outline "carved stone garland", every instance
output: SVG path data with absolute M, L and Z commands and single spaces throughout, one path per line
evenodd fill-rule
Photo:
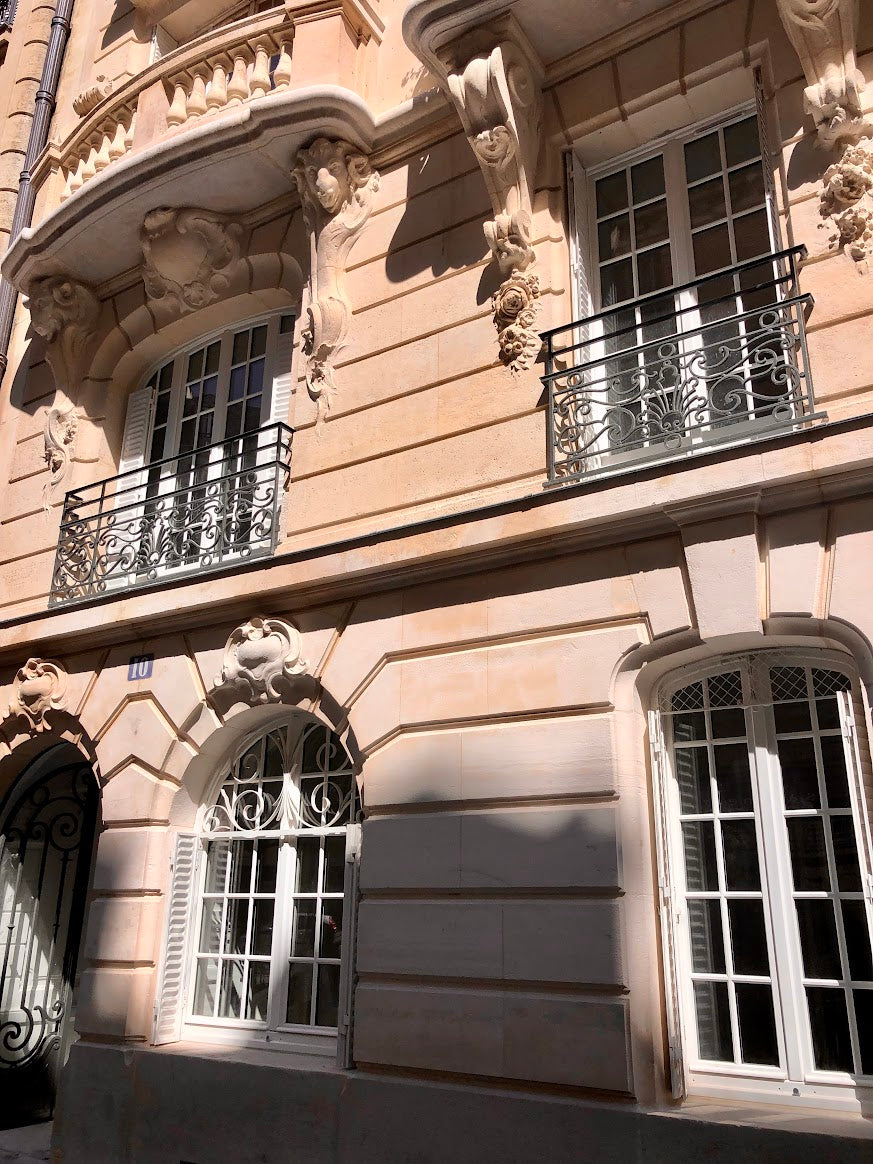
M 254 617 L 233 631 L 226 643 L 222 671 L 215 681 L 215 692 L 252 704 L 264 704 L 282 701 L 282 687 L 290 680 L 307 672 L 308 664 L 302 657 L 302 639 L 298 630 L 291 624 L 279 618 Z
M 866 270 L 873 255 L 873 150 L 869 142 L 848 146 L 839 161 L 828 168 L 823 177 L 823 188 L 820 198 L 820 212 L 823 219 L 835 230 L 830 239 L 833 246 L 845 249 L 862 270 Z
M 371 214 L 380 182 L 380 175 L 371 168 L 369 160 L 348 143 L 320 137 L 308 148 L 299 151 L 293 171 L 293 176 L 300 194 L 304 220 L 310 239 L 310 263 L 308 325 L 304 333 L 305 377 L 310 396 L 317 402 L 319 419 L 330 408 L 331 398 L 336 389 L 334 378 L 334 362 L 346 335 L 352 313 L 345 286 L 346 266 L 349 254 Z
M 861 96 L 866 81 L 856 66 L 856 46 L 859 0 L 776 0 L 788 36 L 800 59 L 807 83 L 804 95 L 806 111 L 814 118 L 821 144 L 828 148 L 845 139 L 855 139 L 871 132 L 871 126 L 863 117 Z
M 146 293 L 151 300 L 161 301 L 181 315 L 199 309 L 215 301 L 229 284 L 229 272 L 240 257 L 240 240 L 243 233 L 243 227 L 223 214 L 190 208 L 158 208 L 146 214 L 140 236 L 143 257 L 142 272 Z
M 43 492 L 44 507 L 48 509 L 52 495 L 66 475 L 73 452 L 79 419 L 69 395 L 81 379 L 89 349 L 95 335 L 100 304 L 93 290 L 86 285 L 61 275 L 54 275 L 32 282 L 25 306 L 29 309 L 34 330 L 47 341 L 46 358 L 52 371 L 56 389 L 55 405 L 47 411 L 44 427 L 45 459 L 50 471 L 50 479 Z
M 536 257 L 531 241 L 532 206 L 542 104 L 540 64 L 515 23 L 510 18 L 493 30 L 480 30 L 456 46 L 447 58 L 446 81 L 471 146 L 479 162 L 492 202 L 495 217 L 484 225 L 486 239 L 505 281 L 491 300 L 502 360 L 515 373 L 530 367 L 542 347 L 536 328 L 540 281 L 528 270 Z
M 13 685 L 13 694 L 8 711 L 8 717 L 20 717 L 26 720 L 31 733 L 42 732 L 48 729 L 49 725 L 46 718 L 48 711 L 64 709 L 67 673 L 61 664 L 53 661 L 31 658 L 17 672 Z

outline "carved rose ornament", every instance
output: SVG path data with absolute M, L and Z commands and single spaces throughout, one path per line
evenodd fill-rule
M 8 711 L 9 717 L 21 717 L 27 721 L 31 733 L 45 731 L 49 726 L 46 717 L 50 711 L 62 709 L 64 704 L 67 676 L 62 664 L 52 661 L 30 658 L 16 674 L 13 686 L 13 695 Z
M 215 691 L 234 697 L 238 701 L 254 704 L 281 702 L 283 695 L 282 689 L 288 681 L 307 672 L 308 664 L 302 657 L 302 641 L 299 631 L 291 624 L 279 618 L 254 617 L 233 631 L 225 646 L 223 668 L 215 683 Z
M 822 225 L 829 225 L 834 229 L 830 239 L 833 246 L 844 248 L 855 262 L 866 267 L 873 253 L 873 153 L 868 142 L 846 147 L 840 160 L 828 168 L 823 177 L 823 187 L 820 199 L 820 214 L 825 221 Z

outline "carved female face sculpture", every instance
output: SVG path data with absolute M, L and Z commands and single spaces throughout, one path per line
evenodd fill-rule
M 474 140 L 474 149 L 478 158 L 486 165 L 495 167 L 503 165 L 515 155 L 515 145 L 512 135 L 505 125 L 500 124 L 488 129 L 484 130 L 477 135 Z

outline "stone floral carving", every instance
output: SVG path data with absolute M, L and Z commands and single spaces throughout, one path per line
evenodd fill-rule
M 492 299 L 492 305 L 502 360 L 509 366 L 518 371 L 529 368 L 539 352 L 542 342 L 535 329 L 539 295 L 539 280 L 536 275 L 522 272 L 517 272 L 504 282 Z
M 840 160 L 828 168 L 823 177 L 823 187 L 820 199 L 820 214 L 825 221 L 823 225 L 830 225 L 834 230 L 830 242 L 836 247 L 844 248 L 856 263 L 866 265 L 873 254 L 873 152 L 867 142 L 846 147 Z
M 199 309 L 215 301 L 229 284 L 229 271 L 240 258 L 240 241 L 243 231 L 242 225 L 219 213 L 189 208 L 158 208 L 146 214 L 140 236 L 143 255 L 142 274 L 147 295 L 150 299 L 162 302 L 182 314 Z
M 814 118 L 821 144 L 829 148 L 842 139 L 859 137 L 871 131 L 863 116 L 861 96 L 866 81 L 856 66 L 856 45 L 859 0 L 776 0 L 787 34 L 799 56 L 807 82 L 804 95 L 806 111 Z
M 484 177 L 495 215 L 484 227 L 486 240 L 506 282 L 494 297 L 494 309 L 502 358 L 514 372 L 527 368 L 541 346 L 536 330 L 538 288 L 533 282 L 517 279 L 536 260 L 531 238 L 532 205 L 541 113 L 541 66 L 514 21 L 510 17 L 493 28 L 481 30 L 458 43 L 446 58 L 446 83 Z M 519 306 L 519 295 L 525 297 L 524 307 Z M 504 322 L 512 314 L 512 324 Z
M 85 284 L 55 274 L 33 282 L 25 305 L 29 309 L 34 330 L 46 340 L 46 359 L 52 371 L 57 392 L 55 404 L 48 411 L 44 426 L 45 460 L 50 472 L 50 479 L 43 491 L 44 505 L 47 510 L 52 493 L 65 477 L 73 454 L 78 425 L 78 418 L 69 395 L 75 392 L 84 373 L 87 357 L 95 337 L 100 304 L 93 290 Z
M 300 633 L 292 624 L 277 618 L 254 617 L 233 631 L 225 646 L 223 668 L 215 683 L 215 691 L 251 704 L 262 704 L 281 701 L 283 688 L 288 681 L 307 672 L 308 664 L 302 657 L 302 639 Z
M 304 220 L 310 239 L 310 264 L 308 325 L 304 332 L 305 378 L 310 395 L 318 404 L 320 418 L 328 410 L 336 387 L 334 379 L 334 360 L 343 343 L 352 313 L 345 287 L 345 273 L 349 253 L 371 215 L 381 176 L 371 168 L 368 159 L 347 142 L 320 137 L 308 148 L 299 151 L 293 171 L 293 176 L 300 194 Z
M 13 694 L 8 711 L 9 717 L 21 717 L 27 721 L 30 733 L 46 731 L 49 726 L 46 717 L 50 711 L 64 709 L 67 676 L 62 664 L 53 661 L 30 658 L 23 667 L 18 670 L 13 685 Z

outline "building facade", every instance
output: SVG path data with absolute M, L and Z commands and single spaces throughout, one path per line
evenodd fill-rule
M 214 0 L 18 0 L 0 64 L 0 230 L 10 323 L 0 409 L 0 1095 L 3 1120 L 54 1117 L 54 1155 L 65 1161 L 699 1159 L 855 1159 L 870 1149 L 873 1090 L 873 883 L 870 685 L 873 681 L 873 89 L 873 4 L 855 0 L 285 0 L 284 4 Z

